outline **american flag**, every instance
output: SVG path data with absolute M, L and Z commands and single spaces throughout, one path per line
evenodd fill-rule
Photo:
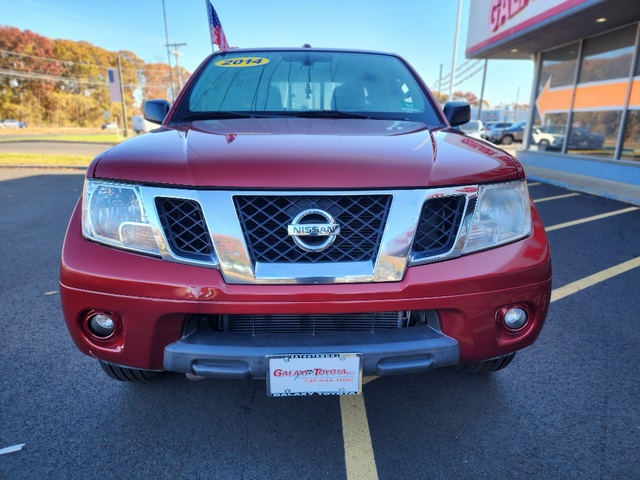
M 207 0 L 208 13 L 211 37 L 212 45 L 218 45 L 221 50 L 225 50 L 229 48 L 229 46 L 225 35 L 219 18 L 213 6 L 209 0 Z

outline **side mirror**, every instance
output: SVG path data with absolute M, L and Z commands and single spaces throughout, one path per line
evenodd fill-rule
M 144 105 L 144 118 L 148 121 L 157 124 L 161 124 L 169 111 L 170 105 L 168 101 L 164 100 L 147 100 Z
M 457 126 L 462 125 L 469 122 L 471 118 L 471 110 L 469 105 L 465 102 L 456 101 L 452 101 L 446 103 L 443 110 L 451 126 Z

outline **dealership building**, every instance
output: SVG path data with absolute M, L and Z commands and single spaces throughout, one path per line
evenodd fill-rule
M 477 59 L 533 59 L 535 65 L 529 112 L 522 147 L 516 154 L 522 163 L 532 171 L 554 173 L 556 178 L 596 180 L 618 191 L 616 198 L 638 202 L 633 197 L 640 197 L 640 58 L 640 0 L 473 0 L 471 4 L 466 57 Z

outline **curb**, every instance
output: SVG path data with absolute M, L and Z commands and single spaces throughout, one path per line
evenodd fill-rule
M 548 178 L 534 175 L 527 175 L 526 179 L 556 186 L 572 191 L 576 191 L 605 198 L 607 199 L 640 206 L 640 199 L 611 193 L 591 187 L 587 187 L 557 180 L 553 180 Z

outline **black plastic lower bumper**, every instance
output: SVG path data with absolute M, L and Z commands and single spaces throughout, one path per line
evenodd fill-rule
M 267 378 L 267 355 L 346 353 L 361 353 L 363 357 L 363 375 L 389 375 L 420 372 L 425 370 L 459 364 L 459 347 L 457 341 L 426 325 L 422 325 L 379 333 L 361 332 L 322 333 L 314 335 L 300 334 L 270 334 L 252 335 L 233 333 L 222 333 L 198 330 L 167 346 L 164 355 L 164 368 L 169 371 L 189 373 L 212 378 Z

